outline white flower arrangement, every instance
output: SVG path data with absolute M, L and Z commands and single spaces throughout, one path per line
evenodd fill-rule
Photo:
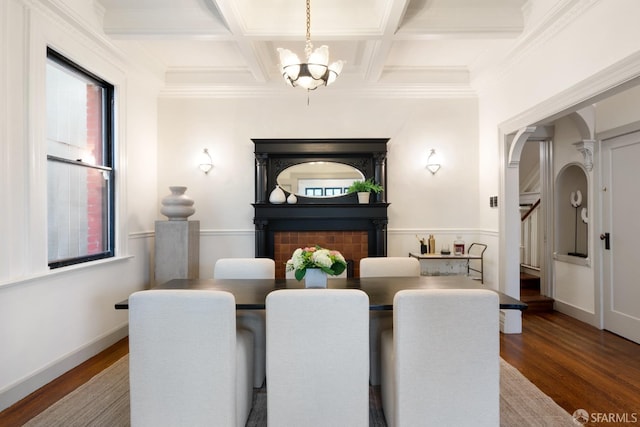
M 318 268 L 330 275 L 340 275 L 345 269 L 347 264 L 342 254 L 338 251 L 326 249 L 316 245 L 315 247 L 308 247 L 296 249 L 286 264 L 286 271 L 295 271 L 295 276 L 297 280 L 302 280 L 304 277 L 308 268 Z

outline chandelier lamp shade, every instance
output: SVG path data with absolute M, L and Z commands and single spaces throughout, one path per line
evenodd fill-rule
M 308 90 L 313 90 L 320 86 L 326 86 L 334 82 L 342 70 L 344 62 L 339 60 L 329 64 L 329 46 L 323 45 L 314 50 L 310 34 L 310 0 L 306 0 L 306 39 L 305 50 L 306 62 L 302 62 L 297 55 L 288 49 L 278 48 L 281 70 L 283 76 L 286 82 L 293 87 L 301 87 Z

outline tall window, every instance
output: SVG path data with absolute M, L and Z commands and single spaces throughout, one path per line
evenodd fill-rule
M 53 268 L 114 256 L 114 184 L 113 111 L 114 87 L 49 48 L 47 54 L 46 91 L 47 119 L 48 243 L 48 265 Z

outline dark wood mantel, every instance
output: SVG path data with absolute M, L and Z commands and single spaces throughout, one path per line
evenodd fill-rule
M 368 236 L 368 256 L 387 256 L 387 218 L 386 169 L 386 145 L 387 139 L 255 139 L 255 201 L 254 205 L 255 243 L 255 256 L 274 258 L 274 233 L 280 231 L 366 231 Z M 317 199 L 298 197 L 298 204 L 272 204 L 268 202 L 268 194 L 275 187 L 278 173 L 285 168 L 294 164 L 321 160 L 337 162 L 348 164 L 360 170 L 366 179 L 371 178 L 386 190 L 377 195 L 370 204 L 358 204 L 354 193 L 330 199 Z
M 293 205 L 285 204 L 277 205 L 266 203 L 253 204 L 255 211 L 254 221 L 256 232 L 255 243 L 256 257 L 265 257 L 274 258 L 274 233 L 278 231 L 366 231 L 368 235 L 368 256 L 386 256 L 387 243 L 386 234 L 388 220 L 387 215 L 388 203 L 360 204 L 323 204 L 313 205 L 309 204 Z

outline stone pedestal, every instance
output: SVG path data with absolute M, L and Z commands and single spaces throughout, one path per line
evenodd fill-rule
M 154 280 L 156 286 L 172 279 L 181 278 L 199 278 L 199 239 L 200 225 L 199 221 L 155 221 L 155 257 Z

